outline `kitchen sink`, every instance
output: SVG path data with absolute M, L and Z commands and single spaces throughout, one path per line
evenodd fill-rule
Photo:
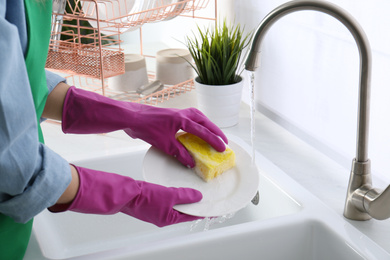
M 256 206 L 251 203 L 234 214 L 215 219 L 184 223 L 161 228 L 138 220 L 121 213 L 109 216 L 79 214 L 74 212 L 68 212 L 55 214 L 45 211 L 36 217 L 34 223 L 34 231 L 43 255 L 50 259 L 65 259 L 69 258 L 82 260 L 115 259 L 226 259 L 309 259 L 390 259 L 390 255 L 355 228 L 340 215 L 328 208 L 323 203 L 288 176 L 271 162 L 260 154 L 256 152 L 256 162 L 260 175 L 259 189 L 261 202 Z M 149 147 L 144 147 L 137 149 L 133 148 L 110 155 L 84 159 L 73 163 L 81 166 L 130 176 L 136 179 L 142 179 L 142 161 Z M 230 136 L 228 137 L 249 152 L 252 148 L 238 137 Z
M 69 212 L 53 214 L 46 210 L 35 218 L 34 230 L 43 253 L 46 257 L 53 259 L 61 259 L 85 255 L 130 246 L 136 248 L 153 242 L 157 242 L 168 238 L 185 236 L 197 233 L 203 233 L 204 229 L 212 230 L 254 221 L 258 221 L 293 214 L 301 210 L 302 206 L 263 173 L 264 169 L 260 168 L 260 203 L 256 206 L 250 203 L 244 208 L 233 215 L 210 220 L 203 220 L 198 223 L 183 223 L 162 228 L 138 220 L 121 213 L 109 216 L 91 215 Z M 73 162 L 77 165 L 94 169 L 118 173 L 124 175 L 128 175 L 136 179 L 143 179 L 142 172 L 142 162 L 148 147 L 141 149 L 131 149 L 130 151 L 102 157 L 97 157 Z

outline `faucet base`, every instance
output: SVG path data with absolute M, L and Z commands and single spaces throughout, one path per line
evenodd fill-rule
M 372 217 L 368 214 L 364 212 L 358 211 L 355 209 L 352 210 L 352 211 L 345 208 L 344 213 L 344 217 L 351 220 L 360 221 L 366 221 L 372 219 Z
M 371 164 L 370 160 L 363 162 L 358 162 L 355 158 L 352 163 L 352 167 L 350 177 L 344 211 L 344 217 L 352 220 L 356 220 L 363 221 L 368 220 L 372 218 L 366 211 L 364 207 L 364 199 L 366 195 L 371 189 L 372 182 L 371 177 Z

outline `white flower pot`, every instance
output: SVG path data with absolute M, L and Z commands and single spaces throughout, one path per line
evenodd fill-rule
M 202 84 L 198 82 L 199 78 L 197 76 L 194 81 L 196 91 L 197 95 L 197 99 L 198 109 L 204 113 L 207 117 L 219 127 L 221 128 L 234 126 L 234 125 L 238 124 L 239 118 L 239 114 L 242 92 L 243 85 L 243 81 L 241 77 L 239 82 L 233 84 L 227 85 L 208 85 Z

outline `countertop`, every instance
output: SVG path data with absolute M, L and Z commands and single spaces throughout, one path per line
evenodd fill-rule
M 255 149 L 261 154 L 272 162 L 292 178 L 321 200 L 333 211 L 342 216 L 350 170 L 340 165 L 307 143 L 298 138 L 276 123 L 259 112 L 255 112 Z M 143 141 L 131 139 L 121 131 L 99 135 L 66 135 L 61 132 L 60 124 L 51 122 L 43 122 L 42 126 L 46 144 L 52 149 L 70 161 L 93 155 L 97 156 L 125 150 L 129 146 L 144 146 Z M 390 253 L 390 220 L 378 221 L 373 219 L 368 221 L 348 221 Z M 243 139 L 246 143 L 251 144 L 250 121 L 250 107 L 243 102 L 240 111 L 240 120 L 238 125 L 222 130 L 227 134 L 235 135 Z M 185 103 L 186 107 L 196 106 L 194 90 L 161 104 L 160 106 L 182 108 Z M 37 260 L 46 259 L 42 254 L 33 233 L 25 258 L 27 260 Z M 382 188 L 387 184 L 373 175 L 373 184 L 378 188 Z

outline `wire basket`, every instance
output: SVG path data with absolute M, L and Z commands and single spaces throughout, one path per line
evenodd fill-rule
M 69 45 L 62 44 L 55 50 L 49 50 L 48 58 L 45 67 L 57 70 L 98 78 L 104 77 L 104 78 L 122 74 L 124 73 L 124 54 L 119 51 L 114 51 L 106 49 L 102 49 L 98 47 L 80 46 L 77 48 L 68 47 Z

